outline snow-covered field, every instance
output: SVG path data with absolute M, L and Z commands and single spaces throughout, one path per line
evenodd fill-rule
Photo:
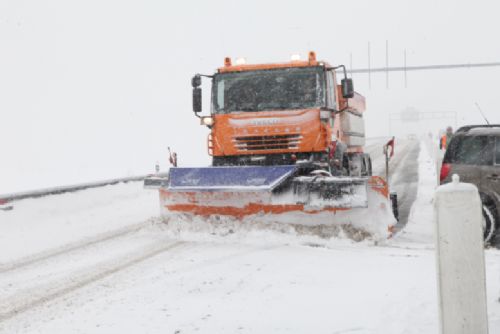
M 16 202 L 14 210 L 0 213 L 0 333 L 310 333 L 438 333 L 438 315 L 435 261 L 432 220 L 432 197 L 436 182 L 436 168 L 427 145 L 422 143 L 419 156 L 417 195 L 406 226 L 397 236 L 380 246 L 368 241 L 358 243 L 348 240 L 330 239 L 262 229 L 236 230 L 210 234 L 192 225 L 189 231 L 178 229 L 178 225 L 167 226 L 158 220 L 158 199 L 155 191 L 144 191 L 141 184 L 136 182 L 66 194 Z M 500 332 L 500 251 L 488 249 L 486 253 L 489 325 L 491 333 Z

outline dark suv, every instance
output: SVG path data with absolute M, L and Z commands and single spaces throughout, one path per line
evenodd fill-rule
M 500 233 L 495 230 L 499 228 L 500 206 L 500 125 L 478 125 L 476 126 L 466 126 L 458 129 L 450 141 L 443 159 L 440 176 L 440 180 L 441 184 L 450 182 L 452 174 L 459 174 L 461 182 L 473 183 L 478 187 L 483 205 L 483 225 L 485 242 L 492 244 L 499 244 L 498 240 Z

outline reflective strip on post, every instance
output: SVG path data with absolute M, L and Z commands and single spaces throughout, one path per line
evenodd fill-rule
M 482 222 L 482 206 L 477 187 L 471 184 L 460 183 L 458 175 L 454 174 L 452 183 L 438 187 L 435 198 L 436 238 L 437 272 L 440 315 L 440 333 L 445 334 L 463 334 L 467 333 L 488 334 L 484 253 Z

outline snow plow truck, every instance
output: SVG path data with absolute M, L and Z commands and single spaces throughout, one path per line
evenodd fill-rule
M 210 167 L 171 167 L 166 177 L 153 177 L 145 180 L 145 188 L 159 188 L 162 216 L 167 219 L 192 219 L 200 216 L 204 221 L 227 219 L 238 222 L 273 224 L 290 224 L 298 228 L 324 228 L 336 236 L 346 236 L 355 240 L 390 237 L 395 221 L 387 182 L 379 176 L 372 176 L 371 159 L 363 150 L 365 143 L 365 131 L 363 115 L 365 111 L 365 98 L 353 90 L 353 84 L 343 65 L 332 67 L 327 62 L 317 61 L 315 52 L 309 52 L 307 61 L 293 56 L 290 62 L 267 64 L 247 64 L 242 58 L 233 63 L 229 57 L 224 59 L 224 65 L 212 75 L 195 75 L 192 79 L 194 113 L 209 130 L 207 145 L 208 153 L 213 159 Z M 199 116 L 202 109 L 201 77 L 209 78 L 212 84 L 210 116 Z M 338 74 L 343 75 L 341 83 L 337 84 Z

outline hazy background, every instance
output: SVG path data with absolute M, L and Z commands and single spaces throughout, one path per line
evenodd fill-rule
M 247 62 L 288 61 L 291 54 L 300 53 L 304 58 L 308 50 L 315 50 L 319 58 L 334 64 L 349 64 L 351 52 L 354 68 L 367 66 L 367 42 L 371 42 L 371 67 L 385 66 L 385 39 L 390 42 L 390 66 L 403 65 L 403 49 L 407 48 L 407 63 L 413 65 L 499 61 L 500 57 L 498 6 L 495 1 L 291 1 L 188 1 L 178 2 L 158 1 L 88 0 L 84 1 L 54 0 L 38 1 L 0 0 L 0 193 L 146 173 L 152 171 L 157 160 L 163 169 L 167 167 L 167 145 L 177 150 L 181 165 L 209 164 L 206 149 L 207 129 L 199 125 L 191 110 L 191 76 L 197 72 L 210 74 L 223 63 L 224 56 L 245 57 Z M 473 103 L 478 101 L 491 122 L 499 122 L 498 95 L 500 68 L 408 73 L 408 88 L 404 88 L 403 73 L 390 74 L 390 89 L 386 89 L 385 74 L 372 74 L 372 88 L 368 89 L 367 75 L 354 75 L 355 89 L 367 97 L 367 131 L 369 136 L 388 136 L 388 114 L 412 107 L 422 111 L 457 111 L 459 124 L 483 122 Z M 418 131 L 403 124 L 392 129 L 398 135 Z M 450 122 L 424 125 L 424 130 L 436 130 Z M 204 85 L 204 96 L 209 97 L 208 85 Z

